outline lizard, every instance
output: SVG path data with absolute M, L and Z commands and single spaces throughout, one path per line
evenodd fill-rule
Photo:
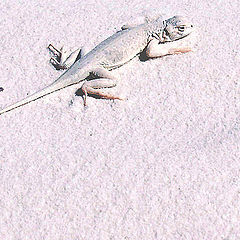
M 51 84 L 39 91 L 27 97 L 12 105 L 0 110 L 0 115 L 31 102 L 44 96 L 74 84 L 79 85 L 83 93 L 84 104 L 86 107 L 86 99 L 87 95 L 93 95 L 108 99 L 115 99 L 124 100 L 120 97 L 109 93 L 104 92 L 104 88 L 116 87 L 118 79 L 112 71 L 113 70 L 123 65 L 144 51 L 148 59 L 149 58 L 161 57 L 166 55 L 183 53 L 192 51 L 191 47 L 185 43 L 185 38 L 189 36 L 194 30 L 194 26 L 187 18 L 180 16 L 175 16 L 165 20 L 160 17 L 136 26 L 124 25 L 122 29 L 103 41 L 83 57 L 79 58 L 79 49 L 68 57 L 61 59 L 61 51 L 59 51 L 51 45 L 49 45 L 50 50 L 55 51 L 61 61 L 53 60 L 55 65 L 63 69 L 67 69 L 64 73 Z M 63 64 L 66 59 L 69 64 Z M 90 75 L 95 77 L 89 80 Z

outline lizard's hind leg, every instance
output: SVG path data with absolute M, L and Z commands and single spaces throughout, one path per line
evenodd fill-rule
M 83 52 L 81 48 L 79 48 L 74 51 L 70 53 L 63 47 L 59 50 L 56 48 L 51 44 L 49 44 L 48 48 L 50 51 L 55 56 L 51 57 L 50 62 L 57 70 L 63 69 L 67 69 L 71 66 L 78 60 L 83 57 Z
M 101 89 L 104 88 L 111 88 L 116 86 L 118 81 L 117 77 L 109 71 L 105 69 L 101 68 L 99 68 L 92 71 L 92 74 L 98 77 L 100 77 L 99 78 L 88 81 L 85 82 L 82 86 L 82 88 L 81 88 L 84 94 L 84 104 L 86 107 L 86 99 L 87 95 L 93 95 L 97 96 L 101 98 L 110 99 L 116 99 L 123 100 L 123 98 L 114 95 L 103 90 Z

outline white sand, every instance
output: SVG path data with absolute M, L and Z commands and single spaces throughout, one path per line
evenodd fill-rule
M 107 0 L 57 1 L 1 0 L 0 5 L 0 43 L 0 87 L 5 88 L 0 94 L 0 109 L 15 102 L 49 84 L 61 74 L 49 65 L 48 44 L 74 46 L 86 46 L 90 49 L 112 34 L 130 19 L 137 17 L 152 9 L 168 17 L 179 14 L 188 16 L 200 30 L 197 52 L 177 56 L 173 56 L 141 62 L 137 59 L 117 70 L 122 80 L 118 90 L 129 99 L 124 102 L 88 98 L 88 109 L 84 111 L 81 97 L 74 96 L 75 87 L 67 88 L 8 113 L 0 117 L 0 239 L 84 240 L 89 239 L 175 239 L 240 239 L 240 94 L 239 87 L 240 35 L 240 5 L 239 0 L 204 0 L 189 1 L 185 0 L 113 1 Z

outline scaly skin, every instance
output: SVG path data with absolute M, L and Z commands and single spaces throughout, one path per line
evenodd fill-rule
M 127 28 L 114 34 L 102 42 L 86 55 L 77 61 L 56 80 L 52 84 L 20 101 L 0 111 L 0 115 L 56 91 L 74 84 L 77 84 L 85 80 L 91 74 L 99 77 L 99 79 L 86 82 L 82 85 L 82 89 L 85 95 L 85 99 L 84 103 L 86 104 L 86 95 L 89 94 L 99 95 L 101 97 L 111 99 L 120 99 L 120 98 L 103 92 L 98 89 L 103 88 L 116 86 L 117 80 L 111 70 L 121 66 L 129 61 L 140 53 L 146 48 L 149 57 L 155 57 L 182 52 L 186 52 L 191 51 L 191 49 L 179 47 L 178 46 L 179 39 L 182 39 L 192 33 L 193 29 L 193 25 L 186 19 L 180 16 L 176 16 L 165 21 L 160 20 L 160 18 L 150 22 L 133 27 Z M 152 41 L 155 45 L 152 54 L 150 54 L 152 47 L 147 47 L 154 44 L 148 44 Z M 161 53 L 163 46 L 166 50 L 166 53 Z M 175 48 L 171 47 L 172 42 L 175 42 Z M 155 44 L 155 42 L 157 38 L 157 43 Z

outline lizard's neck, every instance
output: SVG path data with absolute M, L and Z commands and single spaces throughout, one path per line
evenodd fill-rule
M 147 32 L 149 41 L 153 39 L 154 38 L 158 39 L 160 43 L 165 41 L 164 32 L 165 24 L 162 20 L 158 19 L 154 21 L 147 24 Z

